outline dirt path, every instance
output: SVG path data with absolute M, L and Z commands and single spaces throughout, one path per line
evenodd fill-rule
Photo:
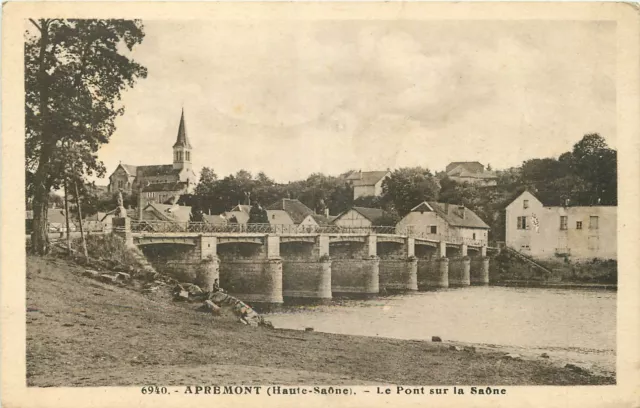
M 127 288 L 108 285 L 81 276 L 83 269 L 62 260 L 31 258 L 27 260 L 27 377 L 29 386 L 103 386 L 160 384 L 164 385 L 195 384 L 349 384 L 353 385 L 378 383 L 395 384 L 449 385 L 490 384 L 494 385 L 543 384 L 613 384 L 616 378 L 591 375 L 558 367 L 548 361 L 506 360 L 503 352 L 478 348 L 477 352 L 452 351 L 447 344 L 284 330 L 256 329 L 173 304 L 160 295 L 146 296 Z

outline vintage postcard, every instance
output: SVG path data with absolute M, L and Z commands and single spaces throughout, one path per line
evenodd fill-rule
M 640 407 L 638 219 L 639 185 L 639 8 L 626 3 L 275 3 L 5 2 L 2 36 L 2 403 L 8 407 L 218 406 L 437 406 Z

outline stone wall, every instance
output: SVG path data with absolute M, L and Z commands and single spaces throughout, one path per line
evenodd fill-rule
M 220 262 L 220 286 L 243 301 L 252 302 L 279 303 L 283 302 L 282 292 L 283 284 L 282 280 L 283 274 L 283 270 L 282 261 L 278 259 L 270 259 L 238 260 L 232 261 L 227 259 Z
M 331 287 L 332 281 L 332 276 L 331 262 L 327 260 L 323 262 L 286 259 L 283 261 L 282 284 L 284 297 L 291 297 L 329 299 L 333 296 Z
M 417 279 L 418 289 L 423 290 L 429 288 L 445 288 L 449 286 L 448 272 L 449 260 L 446 258 L 432 258 L 428 259 L 418 259 L 417 264 Z
M 379 283 L 380 289 L 391 290 L 418 290 L 417 275 L 417 259 L 380 259 L 379 264 Z
M 476 284 L 489 284 L 489 258 L 480 256 L 472 256 L 470 259 L 470 279 L 471 283 Z
M 449 286 L 466 286 L 470 285 L 470 261 L 469 257 L 458 257 L 456 258 L 451 258 L 449 261 Z
M 371 258 L 369 259 L 334 259 L 331 266 L 332 282 L 332 293 L 356 293 L 368 295 L 378 294 L 379 290 L 379 258 Z

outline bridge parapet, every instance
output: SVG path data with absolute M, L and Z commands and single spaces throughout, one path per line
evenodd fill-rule
M 370 235 L 377 235 L 384 240 L 393 240 L 392 236 L 401 237 L 411 237 L 417 239 L 421 242 L 438 242 L 443 241 L 450 245 L 460 245 L 464 244 L 471 247 L 485 247 L 487 242 L 454 235 L 434 234 L 427 232 L 424 226 L 415 226 L 411 225 L 403 227 L 385 226 L 354 227 L 333 225 L 325 226 L 305 226 L 282 224 L 238 224 L 216 225 L 203 222 L 144 221 L 131 220 L 130 229 L 132 233 L 156 234 L 161 233 L 186 233 L 214 235 L 223 234 L 255 234 L 262 235 L 269 234 L 285 236 L 311 235 L 326 234 L 332 235 L 332 241 L 341 240 L 334 235 L 344 236 L 349 235 L 361 236 Z

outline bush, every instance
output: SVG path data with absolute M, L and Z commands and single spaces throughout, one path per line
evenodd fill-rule
M 139 261 L 141 254 L 135 253 L 140 251 L 133 248 L 127 248 L 123 238 L 113 234 L 93 234 L 85 237 L 87 246 L 87 251 L 90 258 L 104 260 L 111 264 L 139 268 L 143 266 Z M 81 238 L 77 238 L 72 241 L 72 247 L 75 251 L 82 252 L 82 243 Z

